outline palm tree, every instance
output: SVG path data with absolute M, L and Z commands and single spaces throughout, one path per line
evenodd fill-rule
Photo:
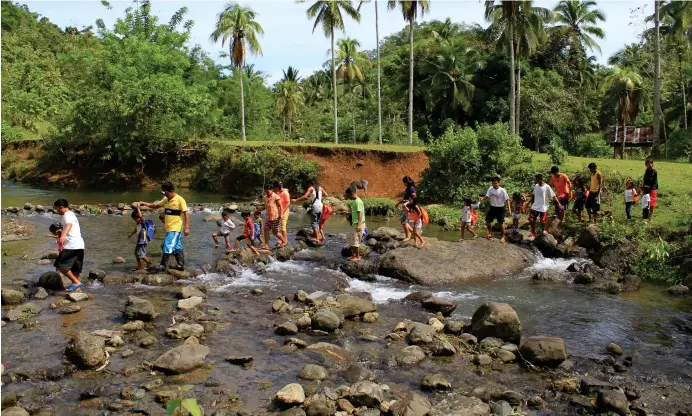
M 283 70 L 283 76 L 280 82 L 289 81 L 294 82 L 298 82 L 300 79 L 299 72 L 300 71 L 291 66 L 290 65 L 287 70 Z
M 258 35 L 263 35 L 264 31 L 260 24 L 255 20 L 257 15 L 250 7 L 244 7 L 232 2 L 227 4 L 224 10 L 219 14 L 215 29 L 210 36 L 211 41 L 218 42 L 220 38 L 223 46 L 228 42 L 229 46 L 231 63 L 235 68 L 242 69 L 245 64 L 246 57 L 248 52 L 254 55 L 262 55 L 262 50 L 258 40 Z M 244 95 L 242 77 L 241 71 L 240 88 L 241 112 L 241 130 L 242 140 L 246 142 L 245 121 L 244 117 L 245 113 Z
M 382 145 L 382 117 L 381 94 L 381 73 L 380 56 L 379 25 L 378 2 L 377 0 L 374 0 L 375 12 L 376 40 L 376 49 L 377 71 L 377 93 L 378 115 L 378 132 L 379 144 Z M 364 3 L 371 1 L 372 0 L 361 0 L 358 9 L 360 12 L 360 9 Z
M 343 31 L 345 27 L 343 17 L 343 13 L 345 13 L 358 22 L 360 21 L 360 13 L 354 8 L 351 0 L 319 0 L 307 9 L 307 17 L 316 19 L 313 28 L 313 33 L 318 26 L 321 25 L 325 35 L 331 38 L 331 61 L 332 79 L 334 127 L 334 142 L 338 143 L 337 96 L 336 84 L 335 45 L 334 31 L 338 29 Z M 298 0 L 303 3 L 306 0 Z
M 276 111 L 283 117 L 284 124 L 288 126 L 288 134 L 290 137 L 292 130 L 292 118 L 304 104 L 304 98 L 302 94 L 302 89 L 297 81 L 286 79 L 277 84 L 277 92 Z
M 308 104 L 313 104 L 321 100 L 326 97 L 328 97 L 331 85 L 330 73 L 328 71 L 320 70 L 308 77 L 304 82 L 308 86 L 303 90 L 307 91 L 306 102 Z
M 409 22 L 410 63 L 409 68 L 409 99 L 408 118 L 409 116 L 408 134 L 409 144 L 413 144 L 413 78 L 414 70 L 413 43 L 414 35 L 413 37 L 414 24 L 419 8 L 422 17 L 429 9 L 429 0 L 388 0 L 388 9 L 396 9 L 398 4 L 405 21 Z
M 455 36 L 459 34 L 460 30 L 460 25 L 452 22 L 450 18 L 446 18 L 444 22 L 436 21 L 430 22 L 430 33 L 435 40 L 440 44 L 449 44 Z
M 595 8 L 597 1 L 589 0 L 584 1 L 576 0 L 561 0 L 554 9 L 555 16 L 556 28 L 567 33 L 571 40 L 572 45 L 580 44 L 584 52 L 588 49 L 592 51 L 596 50 L 600 55 L 601 50 L 596 39 L 593 38 L 603 39 L 605 35 L 603 29 L 597 26 L 601 22 L 605 22 L 605 15 L 602 10 Z
M 435 101 L 440 103 L 444 106 L 442 111 L 443 117 L 454 118 L 459 107 L 468 112 L 475 89 L 471 81 L 476 71 L 483 67 L 484 63 L 475 49 L 462 47 L 450 43 L 442 46 L 434 57 L 423 64 L 423 73 L 428 75 L 424 81 Z
M 337 52 L 338 57 L 336 62 L 338 66 L 336 70 L 336 76 L 344 80 L 348 87 L 347 89 L 354 93 L 355 89 L 351 87 L 352 82 L 357 81 L 361 86 L 366 84 L 363 73 L 363 69 L 369 65 L 369 60 L 366 53 L 357 51 L 360 46 L 359 40 L 348 38 L 337 40 L 338 51 Z M 355 119 L 353 109 L 351 109 L 353 132 L 353 138 L 355 143 Z
M 660 22 L 659 14 L 660 12 L 660 0 L 654 0 L 654 6 L 655 10 L 654 14 L 655 34 L 655 46 L 654 69 L 654 95 L 653 136 L 653 147 L 652 152 L 654 156 L 658 156 L 660 148 L 660 132 L 661 112 L 660 101 L 661 81 L 660 77 L 661 67 Z
M 605 100 L 606 104 L 616 109 L 617 124 L 622 123 L 623 127 L 629 122 L 636 119 L 645 97 L 645 93 L 642 76 L 630 69 L 620 67 L 616 65 L 606 74 L 603 80 L 602 87 L 605 93 Z M 623 147 L 624 145 L 624 134 L 623 136 Z

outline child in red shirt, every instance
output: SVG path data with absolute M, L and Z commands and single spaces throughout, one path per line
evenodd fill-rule
M 248 246 L 256 256 L 260 254 L 258 250 L 254 247 L 255 233 L 255 224 L 251 216 L 250 212 L 245 211 L 241 213 L 241 216 L 244 220 L 244 228 L 243 235 L 238 236 L 235 242 L 234 246 L 231 251 L 236 252 L 238 248 L 240 242 L 245 241 Z

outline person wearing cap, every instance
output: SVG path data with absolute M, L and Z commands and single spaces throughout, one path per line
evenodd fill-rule
M 190 223 L 189 214 L 186 202 L 184 198 L 175 192 L 174 186 L 171 182 L 167 181 L 162 184 L 161 191 L 164 196 L 161 200 L 153 203 L 149 203 L 142 201 L 138 202 L 136 206 L 145 206 L 153 209 L 164 208 L 165 237 L 163 246 L 161 263 L 158 270 L 165 272 L 168 268 L 168 264 L 172 254 L 178 263 L 177 268 L 181 270 L 184 269 L 184 253 L 182 243 L 182 236 L 188 236 L 190 233 Z

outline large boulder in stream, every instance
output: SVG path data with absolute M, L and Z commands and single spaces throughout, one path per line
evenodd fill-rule
M 129 296 L 124 309 L 123 314 L 126 320 L 133 320 L 150 321 L 154 319 L 156 315 L 154 307 L 150 301 L 133 296 Z
M 200 367 L 204 364 L 206 356 L 209 354 L 210 350 L 207 346 L 201 345 L 194 345 L 186 344 L 173 348 L 162 355 L 152 364 L 155 368 L 168 373 L 178 374 L 185 373 Z
M 56 272 L 46 272 L 41 275 L 37 284 L 38 286 L 50 291 L 61 291 L 67 289 L 71 284 L 70 279 L 63 275 Z
M 463 282 L 483 278 L 489 279 L 522 271 L 533 260 L 533 256 L 529 250 L 510 244 L 503 244 L 496 240 L 479 239 L 470 244 L 460 244 L 451 242 L 441 241 L 434 238 L 426 238 L 426 245 L 421 249 L 409 246 L 397 248 L 388 252 L 382 256 L 379 269 L 379 274 L 417 284 L 428 285 L 438 285 Z M 492 253 L 496 261 L 488 261 L 488 253 Z
M 542 336 L 532 336 L 525 339 L 520 348 L 520 352 L 523 359 L 536 366 L 542 366 L 554 368 L 561 364 L 567 358 L 566 345 L 563 339 L 558 337 Z
M 595 253 L 593 257 L 593 260 L 596 265 L 614 272 L 624 274 L 628 273 L 631 265 L 637 262 L 641 256 L 641 253 L 635 244 L 627 241 L 616 244 L 604 246 Z
M 360 261 L 347 261 L 340 265 L 340 270 L 350 277 L 366 281 L 375 281 L 378 267 L 377 263 L 373 261 L 365 259 L 361 259 Z
M 477 309 L 472 318 L 472 333 L 480 339 L 488 337 L 492 337 L 499 338 L 507 342 L 519 344 L 521 336 L 521 324 L 515 310 L 509 305 L 505 303 L 491 302 L 487 302 Z
M 78 367 L 84 369 L 95 368 L 106 362 L 105 343 L 105 339 L 101 337 L 89 334 L 88 332 L 80 331 L 76 335 L 66 349 L 65 354 L 68 359 Z

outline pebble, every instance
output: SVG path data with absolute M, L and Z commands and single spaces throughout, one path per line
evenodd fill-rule
M 73 292 L 74 293 L 70 293 L 66 296 L 69 301 L 76 302 L 84 301 L 88 300 L 89 296 L 85 293 Z
M 125 332 L 132 332 L 136 331 L 141 330 L 144 328 L 144 322 L 140 320 L 136 320 L 124 324 L 121 329 Z
M 126 260 L 122 257 L 119 256 L 113 259 L 113 263 L 117 264 L 121 264 L 126 262 Z
M 124 351 L 121 354 L 123 358 L 126 358 L 134 354 L 134 351 L 132 349 L 128 349 Z
M 492 363 L 492 359 L 489 355 L 485 354 L 481 354 L 477 356 L 475 361 L 478 365 L 485 366 L 489 365 Z
M 622 348 L 617 344 L 613 343 L 609 343 L 606 347 L 607 352 L 615 356 L 621 356 L 624 352 Z
M 374 323 L 378 321 L 379 317 L 379 313 L 375 312 L 368 312 L 363 315 L 362 321 L 368 323 Z
M 145 390 L 150 391 L 151 391 L 163 385 L 164 383 L 162 379 L 155 379 L 147 383 L 142 386 Z

